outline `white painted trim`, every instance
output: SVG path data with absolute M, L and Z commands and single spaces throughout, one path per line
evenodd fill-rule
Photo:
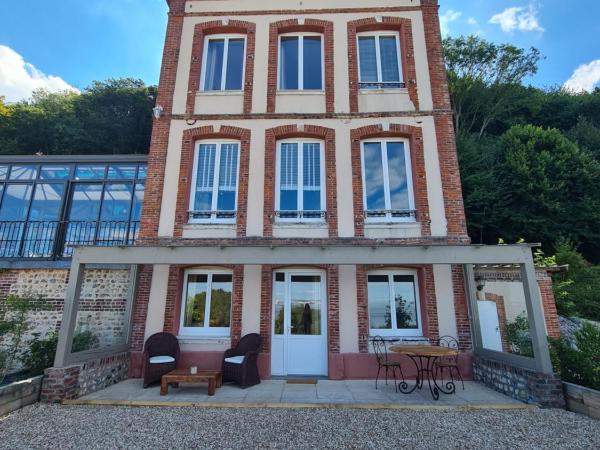
M 377 82 L 382 83 L 383 78 L 381 65 L 380 42 L 380 37 L 390 36 L 394 36 L 396 40 L 397 57 L 399 73 L 399 79 L 398 83 L 404 83 L 402 59 L 402 50 L 400 46 L 400 39 L 399 32 L 393 31 L 373 31 L 369 32 L 365 32 L 357 33 L 356 37 L 357 61 L 358 74 L 359 84 L 364 82 L 369 83 L 361 80 L 360 52 L 359 37 L 375 37 L 376 56 L 377 76 Z M 384 89 L 390 89 L 394 90 L 399 89 L 407 89 L 405 88 L 388 88 L 390 87 Z M 367 91 L 371 89 L 363 89 Z
M 414 188 L 413 183 L 412 165 L 410 143 L 408 139 L 404 138 L 388 138 L 382 139 L 375 138 L 371 139 L 366 139 L 361 141 L 361 172 L 363 184 L 363 214 L 367 209 L 367 193 L 364 157 L 364 143 L 380 143 L 381 156 L 382 156 L 385 209 L 390 212 L 391 208 L 391 197 L 389 181 L 389 172 L 387 152 L 387 144 L 391 142 L 401 142 L 404 146 L 404 153 L 406 170 L 409 210 L 415 210 Z M 394 217 L 388 212 L 385 217 L 367 217 L 365 213 L 365 224 L 374 223 L 414 223 L 417 218 L 409 217 Z
M 304 54 L 303 50 L 304 42 L 304 37 L 309 36 L 319 36 L 321 45 L 321 73 L 322 77 L 321 84 L 321 89 L 305 89 L 309 92 L 325 92 L 325 68 L 324 41 L 325 39 L 324 34 L 311 32 L 304 32 L 302 33 L 284 33 L 278 35 L 277 64 L 277 91 L 284 93 L 284 92 L 305 91 L 304 86 Z M 281 43 L 282 37 L 298 37 L 298 89 L 283 89 L 281 81 L 282 81 L 281 50 Z
M 193 211 L 195 203 L 199 149 L 200 145 L 207 145 L 216 144 L 216 149 L 212 192 L 211 217 L 208 219 L 198 219 L 188 218 L 188 224 L 235 224 L 237 219 L 237 213 L 239 186 L 241 151 L 241 141 L 222 139 L 214 139 L 210 140 L 197 140 L 194 147 L 193 168 L 188 206 L 189 211 Z M 218 218 L 216 213 L 217 209 L 220 171 L 220 163 L 221 149 L 223 144 L 233 144 L 237 145 L 237 163 L 236 174 L 235 205 L 236 217 L 231 219 L 227 218 Z
M 232 294 L 231 305 L 233 302 L 233 271 L 224 269 L 210 269 L 212 268 L 200 269 L 189 269 L 184 272 L 182 292 L 182 299 L 180 309 L 180 322 L 179 335 L 183 337 L 206 336 L 230 337 L 230 327 L 211 327 L 207 325 L 210 317 L 210 310 L 212 298 L 212 280 L 214 275 L 230 275 L 232 278 Z M 187 301 L 188 279 L 188 275 L 207 275 L 207 280 L 204 322 L 204 327 L 184 327 L 185 310 Z M 231 322 L 231 308 L 230 310 L 230 324 Z
M 272 275 L 272 298 L 271 337 L 277 339 L 283 339 L 283 373 L 278 375 L 288 375 L 289 359 L 288 344 L 288 340 L 291 335 L 291 276 L 313 276 L 318 275 L 321 279 L 320 283 L 321 293 L 321 333 L 322 349 L 325 360 L 322 361 L 324 369 L 324 376 L 328 371 L 327 357 L 328 353 L 328 329 L 327 325 L 328 319 L 327 276 L 326 271 L 317 269 L 297 268 L 290 268 L 273 270 Z M 285 273 L 284 316 L 283 334 L 279 335 L 275 335 L 275 286 L 277 273 Z M 276 356 L 274 352 L 271 352 L 273 358 Z M 292 374 L 295 375 L 303 375 L 301 374 Z
M 276 174 L 275 197 L 275 211 L 280 211 L 281 169 L 281 145 L 287 143 L 297 144 L 298 148 L 298 171 L 297 178 L 298 182 L 297 187 L 297 211 L 303 211 L 304 168 L 303 163 L 303 144 L 307 143 L 312 144 L 319 144 L 320 154 L 320 195 L 321 211 L 326 211 L 325 162 L 324 141 L 307 138 L 295 138 L 290 139 L 285 139 L 277 141 L 276 152 Z M 325 218 L 284 218 L 276 217 L 275 221 L 281 223 L 325 223 Z
M 388 276 L 389 299 L 392 325 L 391 329 L 370 329 L 370 307 L 368 308 L 369 314 L 369 331 L 371 336 L 379 335 L 384 336 L 400 336 L 423 337 L 423 332 L 420 295 L 419 288 L 419 279 L 417 270 L 401 269 L 395 269 L 391 270 L 377 270 L 367 272 L 367 298 L 368 296 L 368 277 L 371 275 L 384 275 Z M 395 297 L 393 275 L 408 275 L 414 277 L 414 289 L 418 328 L 414 329 L 398 329 L 396 321 Z
M 240 92 L 244 91 L 246 63 L 247 41 L 245 34 L 214 34 L 206 37 L 204 41 L 204 48 L 203 52 L 200 85 L 199 91 L 204 92 L 219 92 L 223 91 L 230 92 Z M 206 90 L 205 87 L 208 51 L 208 45 L 210 40 L 224 40 L 224 49 L 223 60 L 221 70 L 221 85 L 220 90 Z M 244 41 L 244 49 L 242 57 L 241 89 L 237 90 L 226 90 L 226 72 L 228 60 L 229 44 L 229 39 L 241 39 Z

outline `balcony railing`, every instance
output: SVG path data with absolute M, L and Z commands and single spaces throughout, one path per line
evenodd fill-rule
M 402 82 L 359 82 L 359 89 L 382 89 L 391 88 L 395 89 L 400 88 L 406 88 L 406 83 Z
M 72 256 L 72 246 L 79 245 L 113 246 L 134 244 L 139 232 L 139 221 L 4 221 L 0 221 L 0 258 L 36 258 L 57 259 Z

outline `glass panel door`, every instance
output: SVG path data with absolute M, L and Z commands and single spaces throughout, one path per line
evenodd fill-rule
M 290 301 L 291 323 L 290 334 L 295 335 L 321 335 L 321 276 L 305 276 L 296 275 L 291 277 L 291 297 Z

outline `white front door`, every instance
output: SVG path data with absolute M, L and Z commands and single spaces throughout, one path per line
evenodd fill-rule
M 273 375 L 327 375 L 327 325 L 325 277 L 322 271 L 291 270 L 289 271 L 276 271 L 273 275 L 273 314 L 271 371 Z
M 479 318 L 483 348 L 503 352 L 499 320 L 496 303 L 492 301 L 478 301 L 477 306 L 478 306 Z

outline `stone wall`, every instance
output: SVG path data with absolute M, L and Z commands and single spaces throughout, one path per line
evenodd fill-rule
M 49 332 L 56 331 L 60 328 L 69 273 L 68 269 L 14 269 L 0 271 L 0 320 L 5 317 L 6 311 L 5 298 L 11 294 L 22 296 L 38 296 L 44 299 L 46 306 L 44 310 L 31 312 L 28 317 L 29 327 L 23 339 L 19 354 L 25 352 L 34 336 L 46 336 Z M 113 345 L 123 334 L 127 291 L 130 271 L 122 269 L 91 269 L 85 271 L 81 295 L 81 303 L 78 324 L 80 329 L 88 329 L 97 335 L 99 346 Z M 0 339 L 0 350 L 8 348 L 10 344 L 6 339 Z M 18 370 L 22 368 L 16 360 L 12 370 Z
M 0 387 L 0 418 L 4 415 L 28 405 L 35 403 L 39 400 L 42 382 L 42 375 L 28 379 L 23 380 Z
M 50 403 L 77 398 L 105 388 L 128 378 L 129 364 L 129 352 L 124 352 L 119 354 L 91 360 L 64 368 L 50 368 L 45 370 L 45 377 L 42 386 L 41 401 Z
M 474 379 L 495 390 L 523 402 L 547 408 L 565 408 L 565 400 L 560 379 L 524 368 L 513 366 L 507 363 L 477 356 L 473 362 L 473 371 Z

